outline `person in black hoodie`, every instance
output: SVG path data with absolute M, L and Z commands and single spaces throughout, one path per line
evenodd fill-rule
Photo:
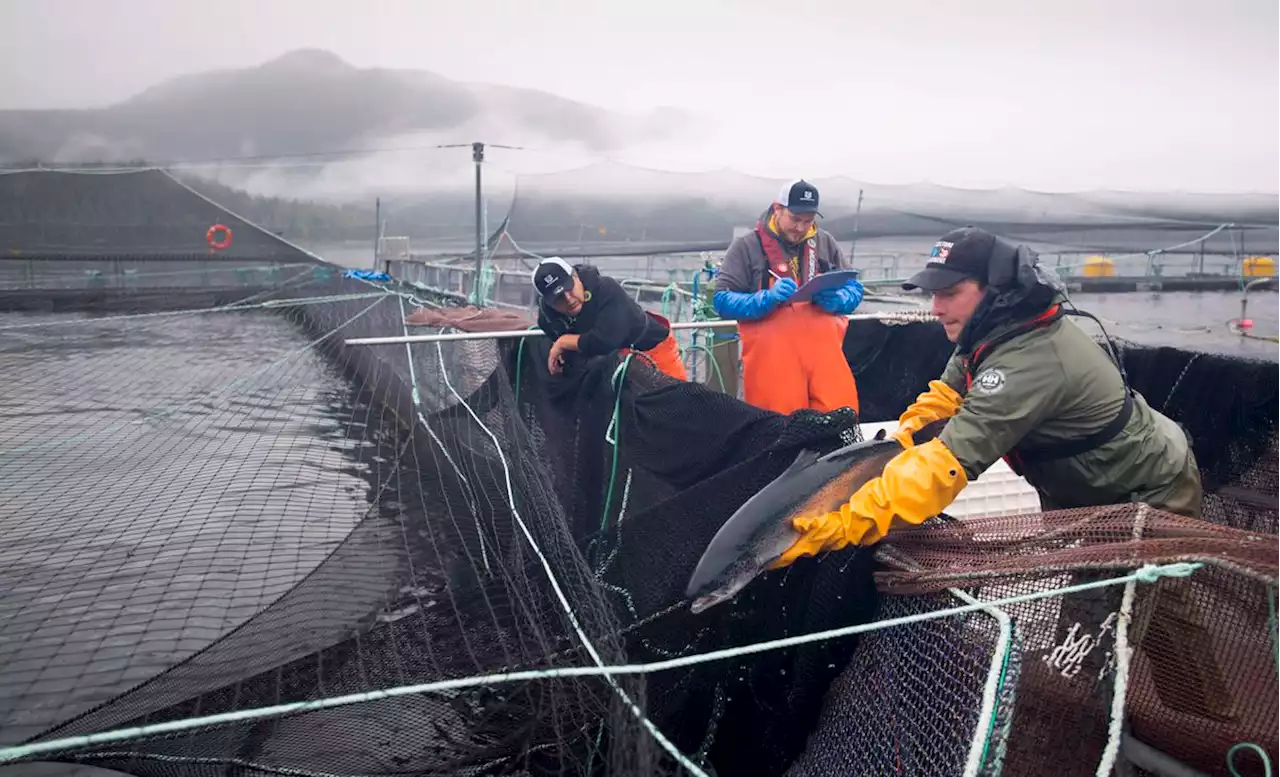
M 596 268 L 589 265 L 571 266 L 558 256 L 541 261 L 531 277 L 536 291 L 539 295 L 537 326 L 554 341 L 549 357 L 548 368 L 553 375 L 563 371 L 566 352 L 576 352 L 587 358 L 617 351 L 625 354 L 635 350 L 647 357 L 656 369 L 678 380 L 688 380 L 670 324 L 664 317 L 644 310 L 630 297 L 616 280 L 600 274 Z

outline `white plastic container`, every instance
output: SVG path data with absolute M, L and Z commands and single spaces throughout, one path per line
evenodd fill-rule
M 977 479 L 969 483 L 960 493 L 957 498 L 945 511 L 949 515 L 959 518 L 988 515 L 1004 515 L 1040 511 L 1039 499 L 1034 489 L 1020 476 L 1015 474 L 1003 460 L 998 460 Z M 861 431 L 864 439 L 870 439 L 881 429 L 891 432 L 898 427 L 895 422 L 861 423 Z

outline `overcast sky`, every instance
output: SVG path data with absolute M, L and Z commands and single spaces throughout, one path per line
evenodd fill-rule
M 650 152 L 635 161 L 655 166 L 727 166 L 759 175 L 846 175 L 885 183 L 925 180 L 960 186 L 1016 185 L 1050 191 L 1095 188 L 1276 192 L 1279 172 L 1277 0 L 842 0 L 799 2 L 744 0 L 540 0 L 362 0 L 0 0 L 0 108 L 58 108 L 108 105 L 175 74 L 254 65 L 302 47 L 326 48 L 356 66 L 428 69 L 451 78 L 537 88 L 617 110 L 640 111 L 667 105 L 707 114 L 716 122 L 701 148 Z

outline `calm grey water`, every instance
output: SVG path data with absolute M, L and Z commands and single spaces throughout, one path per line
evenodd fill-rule
M 191 655 L 269 604 L 311 571 L 370 509 L 356 439 L 348 439 L 344 424 L 368 412 L 349 405 L 347 383 L 310 347 L 298 328 L 276 314 L 242 312 L 143 319 L 106 319 L 53 326 L 71 316 L 0 314 L 0 572 L 0 744 L 10 744 L 109 699 Z
M 1122 294 L 1074 294 L 1072 298 L 1077 307 L 1098 316 L 1111 334 L 1144 344 L 1170 346 L 1276 361 L 1280 346 L 1275 342 L 1244 338 L 1227 329 L 1227 322 L 1240 316 L 1240 294 L 1227 292 L 1137 292 Z M 1247 316 L 1254 321 L 1254 334 L 1275 337 L 1280 331 L 1280 295 L 1275 291 L 1253 291 L 1248 294 Z M 1081 322 L 1086 327 L 1095 326 L 1088 322 Z

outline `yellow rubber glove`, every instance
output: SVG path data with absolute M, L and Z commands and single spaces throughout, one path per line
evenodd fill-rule
M 899 424 L 898 428 L 891 436 L 906 448 L 914 446 L 912 434 L 931 422 L 953 416 L 960 408 L 962 401 L 961 395 L 941 380 L 935 380 L 928 383 L 929 389 L 918 396 L 914 403 L 905 410 L 898 420 Z
M 787 566 L 800 557 L 843 548 L 849 545 L 871 545 L 885 538 L 895 520 L 917 526 L 946 508 L 967 484 L 967 474 L 939 438 L 935 438 L 921 445 L 909 448 L 890 460 L 880 476 L 863 484 L 840 509 L 822 516 L 794 518 L 792 527 L 803 535 L 769 567 L 775 569 Z

